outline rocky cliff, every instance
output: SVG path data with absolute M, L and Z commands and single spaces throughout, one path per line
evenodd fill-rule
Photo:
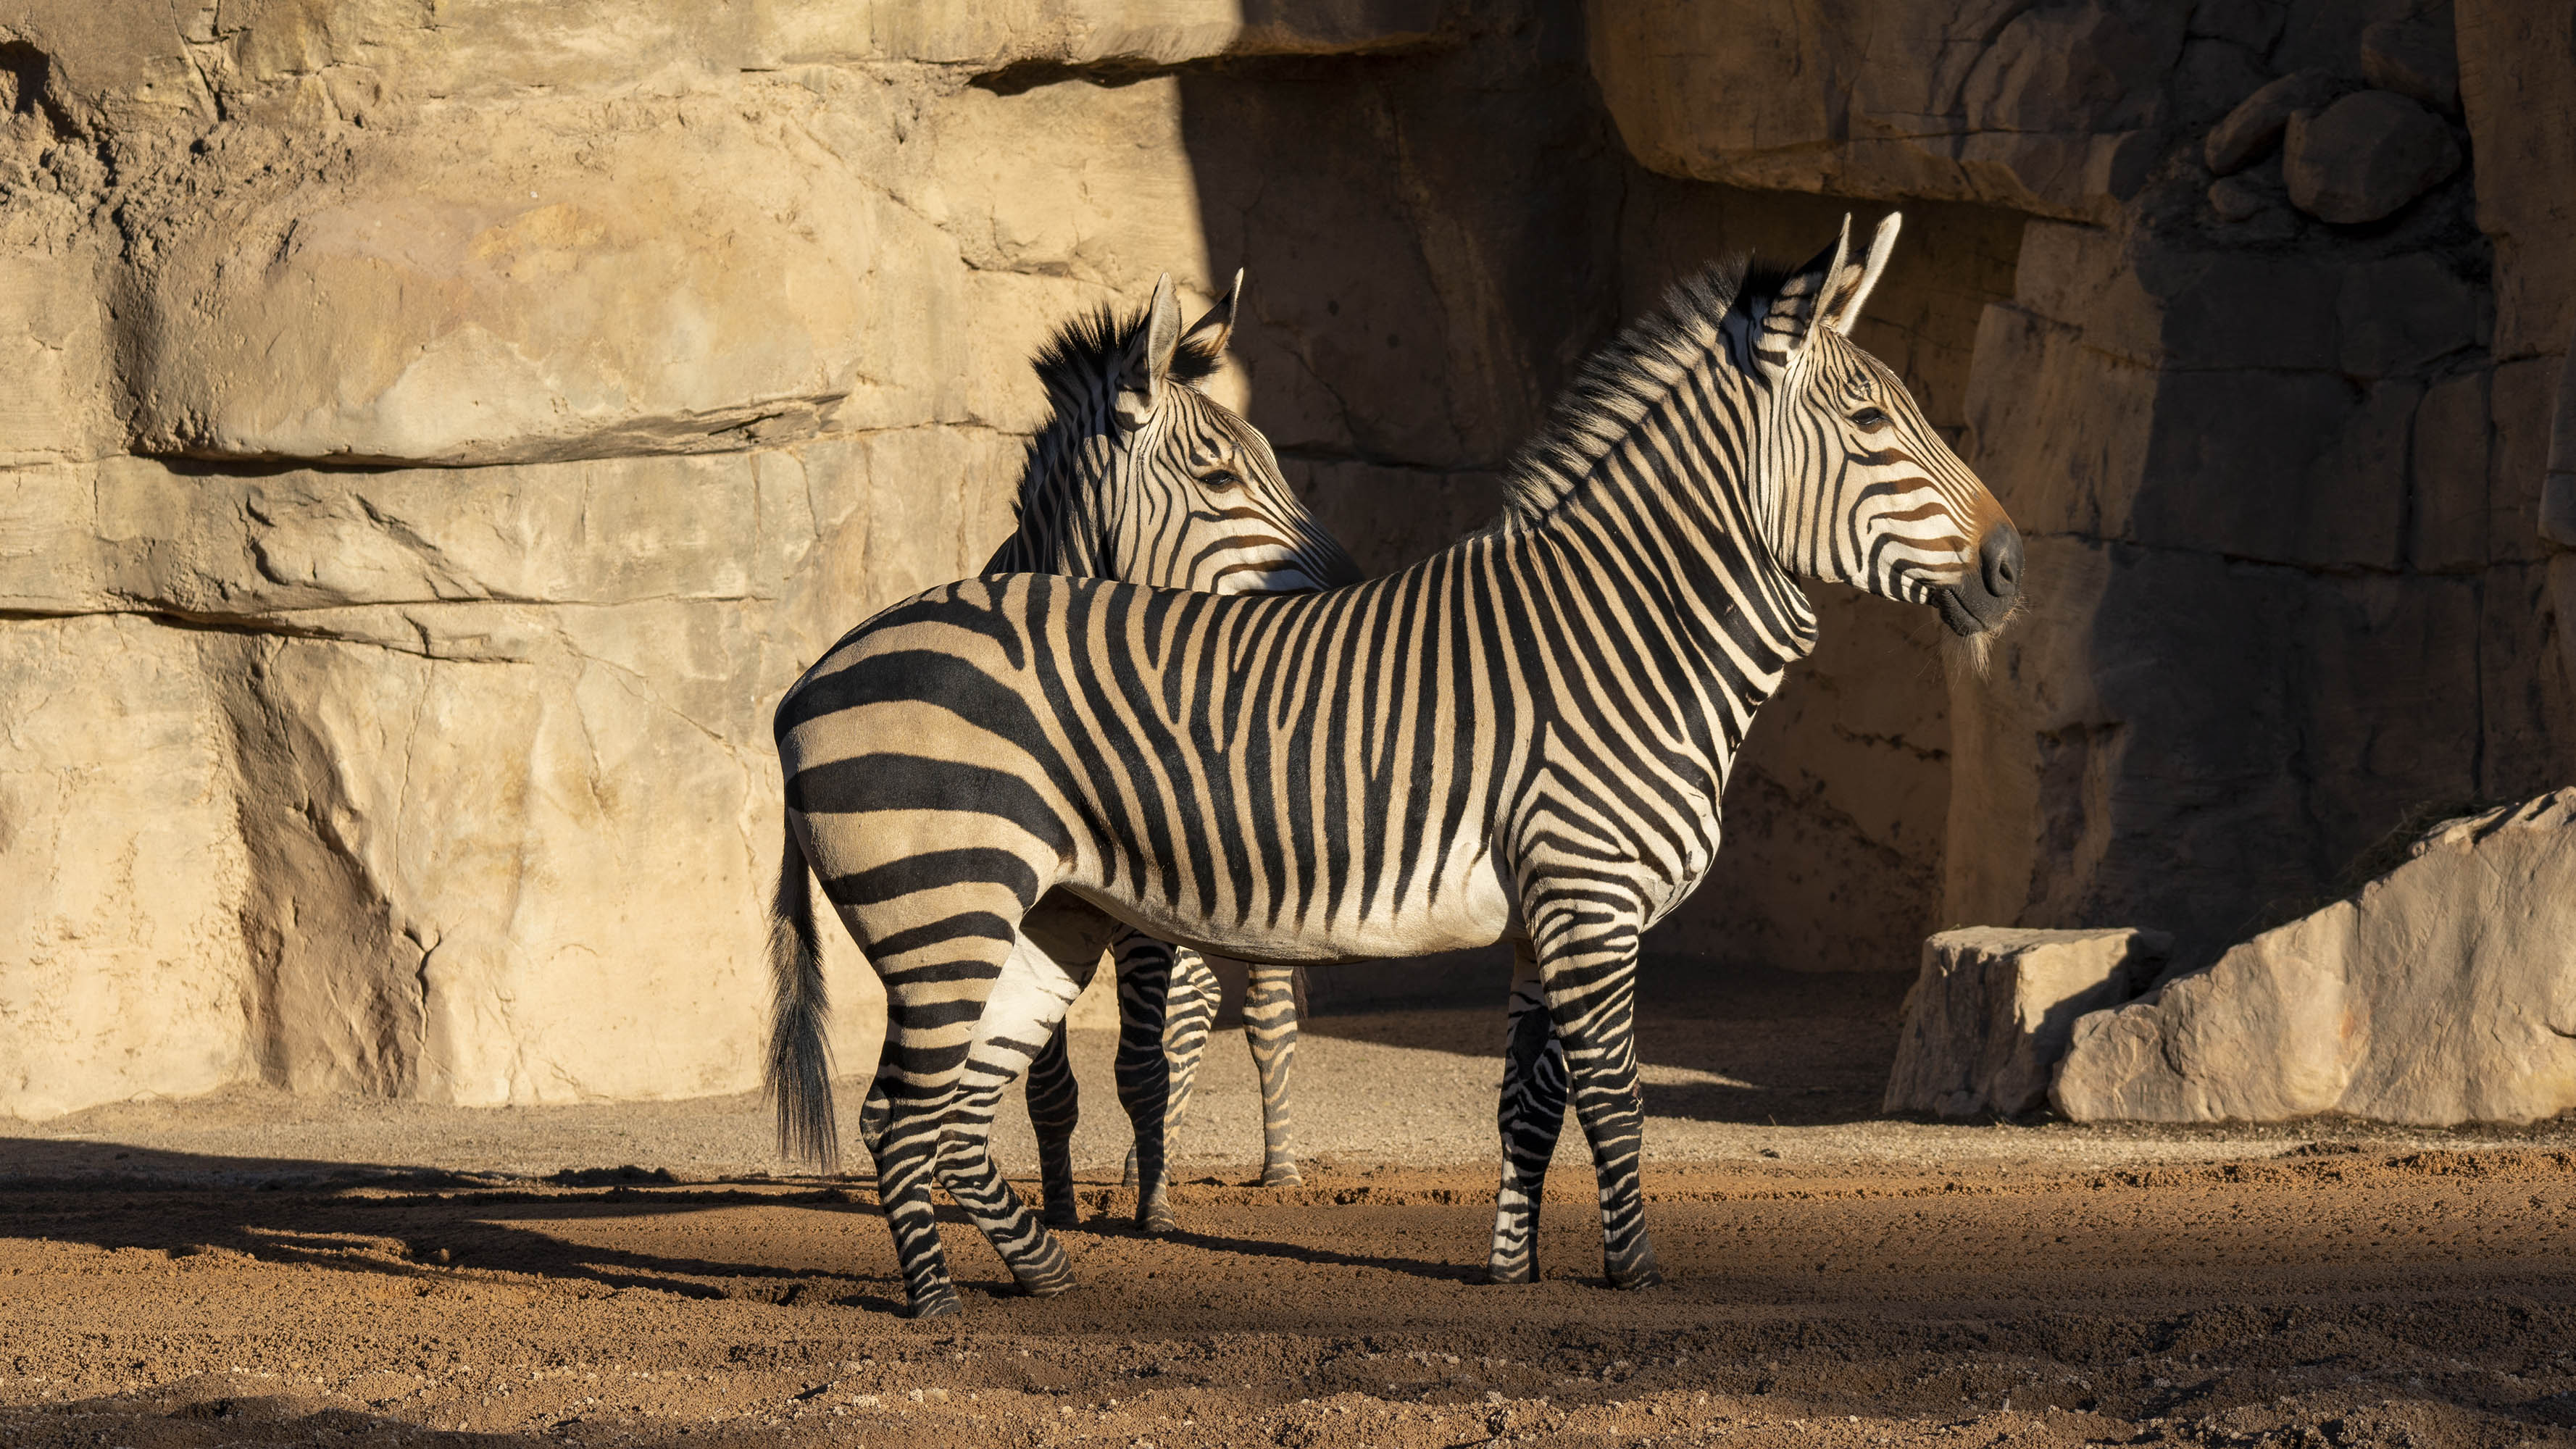
M 765 3 L 0 2 L 0 1112 L 36 1114 L 241 1080 L 489 1103 L 738 1090 L 754 1081 L 775 789 L 765 711 L 806 660 L 876 606 L 976 566 L 998 536 L 1038 395 L 1024 359 L 1073 310 L 1250 269 L 1252 304 L 1225 387 L 1366 564 L 1400 565 L 1485 519 L 1495 476 L 1581 354 L 1679 272 L 1740 247 L 1803 257 L 1848 209 L 1906 205 L 1907 238 L 1860 338 L 1902 370 L 2030 534 L 2033 604 L 1984 675 L 1942 673 L 1928 616 L 1833 593 L 1824 646 L 1763 719 L 1734 784 L 1719 876 L 1658 938 L 1669 951 L 1904 970 L 1937 924 L 2140 924 L 2208 943 L 2323 885 L 2359 846 L 2427 800 L 2519 795 L 2576 775 L 2570 643 L 2576 548 L 2576 391 L 2560 387 L 2576 292 L 2566 233 L 2576 81 L 2563 19 L 2487 0 L 1994 3 L 1937 14 L 1893 0 L 1469 7 L 1441 0 Z M 873 1055 L 865 969 L 841 960 L 845 1066 Z

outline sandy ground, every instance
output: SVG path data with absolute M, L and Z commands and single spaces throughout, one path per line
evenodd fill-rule
M 1181 1236 L 1147 1240 L 1124 1228 L 1105 1031 L 1075 1042 L 1095 1110 L 1081 1142 L 1090 1221 L 1066 1237 L 1084 1286 L 1044 1302 L 1011 1296 L 997 1261 L 961 1222 L 947 1230 L 969 1303 L 961 1320 L 904 1322 L 890 1247 L 865 1182 L 796 1178 L 766 1153 L 755 1099 L 483 1112 L 244 1095 L 190 1104 L 132 1104 L 0 1132 L 0 1447 L 431 1443 L 1328 1445 L 1517 1443 L 2435 1445 L 2576 1444 L 2576 1123 L 2438 1134 L 2317 1121 L 2285 1129 L 2180 1131 L 2039 1124 L 1940 1126 L 1875 1117 L 1898 987 L 1880 980 L 1779 977 L 1649 999 L 1650 1223 L 1675 1285 L 1637 1294 L 1596 1287 L 1598 1240 L 1579 1143 L 1560 1155 L 1537 1287 L 1479 1285 L 1492 1179 L 1490 1011 L 1384 1012 L 1316 1021 L 1300 1059 L 1306 1188 L 1254 1189 L 1257 1102 L 1241 1048 L 1221 1042 L 1182 1147 Z M 1025 1125 L 1012 1125 L 1005 1160 L 1029 1161 Z

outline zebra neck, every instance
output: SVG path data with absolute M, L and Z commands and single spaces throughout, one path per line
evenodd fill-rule
M 1015 506 L 1016 528 L 986 567 L 985 573 L 1036 572 L 1085 577 L 1115 577 L 1115 561 L 1106 557 L 1099 520 L 1093 516 L 1097 480 L 1105 470 L 1105 459 L 1098 456 L 1097 435 L 1058 424 L 1032 438 Z M 1057 416 L 1067 416 L 1061 400 Z
M 1598 622 L 1681 668 L 1731 717 L 1735 739 L 1790 665 L 1813 649 L 1818 627 L 1812 603 L 1764 542 L 1759 502 L 1748 476 L 1758 452 L 1744 435 L 1744 420 L 1753 414 L 1747 379 L 1720 365 L 1701 385 L 1674 387 L 1645 406 L 1625 433 L 1605 439 L 1581 470 L 1559 475 L 1555 504 L 1504 533 L 1520 558 L 1521 588 L 1575 583 L 1600 600 L 1592 609 L 1616 615 Z

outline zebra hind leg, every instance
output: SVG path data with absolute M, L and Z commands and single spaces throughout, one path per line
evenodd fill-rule
M 1167 1049 L 1169 1034 L 1168 1013 L 1183 995 L 1176 987 L 1177 958 L 1197 959 L 1195 952 L 1174 949 L 1150 937 L 1130 932 L 1116 945 L 1121 1031 L 1114 1076 L 1121 1102 L 1131 1121 L 1135 1144 L 1130 1154 L 1128 1178 L 1137 1191 L 1135 1226 L 1147 1233 L 1169 1233 L 1178 1229 L 1168 1201 L 1167 1134 L 1179 1088 Z M 1206 1026 L 1202 1020 L 1198 1031 L 1203 1044 Z
M 1243 1013 L 1243 1031 L 1259 1077 L 1262 1100 L 1264 1144 L 1263 1186 L 1296 1186 L 1302 1183 L 1292 1144 L 1289 1081 L 1297 1043 L 1299 1020 L 1297 981 L 1301 967 L 1251 967 Z M 1186 1087 L 1176 1090 L 1176 1098 L 1186 1096 Z
M 1007 1187 L 983 1175 L 972 1151 L 960 1156 L 952 1173 L 952 1121 L 967 1096 L 970 1059 L 979 1043 L 995 1034 L 983 1019 L 994 996 L 1004 997 L 1003 1024 L 1025 1019 L 1032 1008 L 1022 998 L 1038 985 L 1024 960 L 1015 974 L 1013 960 L 1036 954 L 1017 936 L 997 939 L 982 929 L 999 910 L 960 911 L 930 925 L 882 931 L 862 939 L 862 946 L 890 937 L 868 953 L 887 989 L 887 1034 L 875 1084 L 885 1095 L 883 1126 L 872 1147 L 877 1163 L 880 1200 L 904 1275 L 910 1317 L 955 1314 L 961 1306 L 937 1229 L 932 1196 L 933 1179 L 943 1176 L 1022 1285 L 1044 1292 L 1071 1276 L 1062 1249 Z M 1006 895 L 992 906 L 1018 912 L 1018 902 Z
M 1001 1105 L 1037 1053 L 1059 1035 L 1063 1016 L 1096 966 L 1097 956 L 1067 965 L 1054 960 L 1024 934 L 1018 938 L 980 1018 L 942 1134 L 940 1179 L 990 1242 L 1023 1291 L 1033 1296 L 1052 1296 L 1074 1286 L 1070 1262 L 1047 1227 L 1030 1212 L 990 1155 L 990 1130 Z
M 1550 1019 L 1531 946 L 1525 940 L 1516 947 L 1516 969 L 1505 1034 L 1503 1083 L 1497 1112 L 1503 1163 L 1487 1280 L 1499 1284 L 1528 1284 L 1537 1280 L 1536 1248 L 1546 1175 L 1560 1134 L 1566 1103 L 1565 1059 Z
M 1051 1227 L 1071 1227 L 1080 1223 L 1072 1168 L 1071 1141 L 1079 1121 L 1079 1088 L 1070 1064 L 1065 1027 L 1060 1022 L 1031 1060 L 1026 1081 L 1026 1103 L 1038 1145 L 1044 1221 Z

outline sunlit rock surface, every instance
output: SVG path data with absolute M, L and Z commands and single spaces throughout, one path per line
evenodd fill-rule
M 776 793 L 765 712 L 802 666 L 873 609 L 980 565 L 1005 525 L 1019 451 L 1042 403 L 1025 361 L 1052 326 L 1174 274 L 1195 300 L 1244 265 L 1251 304 L 1219 390 L 1273 437 L 1290 477 L 1370 568 L 1396 568 L 1488 521 L 1498 478 L 1583 354 L 1680 276 L 1734 250 L 1798 261 L 1851 212 L 1906 206 L 1906 238 L 1856 337 L 1897 369 L 2025 529 L 2031 603 L 1979 670 L 1948 654 L 1928 612 L 1818 586 L 1825 636 L 1746 742 L 1711 883 L 1649 938 L 1655 952 L 1805 968 L 1907 970 L 1942 926 L 2139 924 L 2214 949 L 2282 899 L 2312 896 L 2390 823 L 2430 801 L 2521 797 L 2575 778 L 2576 450 L 2562 363 L 2576 319 L 2576 61 L 2546 14 L 2489 0 L 2197 4 L 2083 0 L 1944 17 L 1892 2 L 1467 7 L 1442 0 L 717 6 L 646 0 L 403 9 L 349 0 L 169 8 L 0 0 L 0 1045 L 0 1113 L 42 1113 L 241 1080 L 489 1103 L 734 1091 L 756 1080 Z M 2300 211 L 2291 121 L 2368 90 L 2402 99 L 2469 159 L 2375 221 L 2345 225 Z M 836 959 L 843 1067 L 873 1059 L 869 973 Z
M 2236 946 L 2207 969 L 2174 979 L 2137 1003 L 2081 1017 L 2051 1098 L 2075 1120 L 2270 1121 L 2328 1112 L 2416 1125 L 2532 1121 L 2576 1109 L 2576 788 L 2453 822 L 2416 844 L 2412 859 L 2351 897 Z

